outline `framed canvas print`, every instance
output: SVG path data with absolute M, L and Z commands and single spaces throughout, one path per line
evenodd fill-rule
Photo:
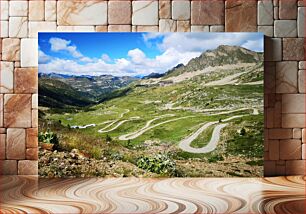
M 259 33 L 39 33 L 39 176 L 46 177 L 179 177 L 253 177 L 263 175 L 263 129 L 264 125 L 263 106 L 263 34 Z

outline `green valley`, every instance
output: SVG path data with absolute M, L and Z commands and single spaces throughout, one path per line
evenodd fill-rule
M 169 177 L 173 176 L 184 177 L 203 177 L 262 176 L 263 144 L 263 54 L 251 51 L 240 47 L 223 45 L 214 50 L 206 51 L 198 57 L 191 60 L 185 65 L 179 65 L 160 76 L 156 75 L 152 78 L 109 78 L 105 80 L 109 87 L 103 86 L 106 90 L 101 90 L 102 86 L 80 79 L 76 85 L 72 81 L 65 78 L 40 77 L 39 81 L 41 93 L 39 97 L 40 110 L 39 129 L 43 132 L 50 130 L 57 134 L 59 141 L 58 152 L 69 152 L 76 149 L 81 156 L 99 161 L 105 173 L 89 173 L 83 176 L 110 176 Z M 56 176 L 50 166 L 47 171 L 40 172 L 41 176 Z M 42 160 L 40 167 L 45 170 L 48 167 Z M 70 176 L 81 176 L 78 172 Z M 81 86 L 89 85 L 86 90 Z M 53 166 L 54 170 L 58 170 L 57 166 Z M 103 82 L 103 76 L 98 81 Z

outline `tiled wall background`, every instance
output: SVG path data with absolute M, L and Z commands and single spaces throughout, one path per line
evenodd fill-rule
M 9 1 L 1 0 L 1 7 L 0 56 L 1 60 L 0 91 L 0 174 L 37 174 L 37 122 L 38 113 L 37 106 L 37 59 L 38 54 L 37 31 L 82 31 L 87 32 L 126 31 L 156 31 L 168 32 L 199 31 L 208 32 L 225 31 L 229 32 L 242 31 L 261 31 L 268 37 L 265 42 L 265 151 L 265 176 L 282 175 L 305 174 L 306 152 L 306 142 L 305 71 L 306 67 L 304 54 L 305 46 L 304 42 L 305 32 L 305 1 L 289 0 L 178 0 L 111 0 L 107 1 L 97 0 L 13 0 Z

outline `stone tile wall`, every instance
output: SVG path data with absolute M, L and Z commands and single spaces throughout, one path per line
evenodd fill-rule
M 38 55 L 37 32 L 50 31 L 67 32 L 71 31 L 88 32 L 124 31 L 141 32 L 176 32 L 198 32 L 237 32 L 241 31 L 256 32 L 263 32 L 267 37 L 265 41 L 265 156 L 265 176 L 305 174 L 306 152 L 306 140 L 305 73 L 306 68 L 305 61 L 305 1 L 295 0 L 164 0 L 68 0 L 1 0 L 0 42 L 0 57 L 1 61 L 0 74 L 0 174 L 37 174 L 37 119 L 38 115 L 37 104 L 37 61 Z

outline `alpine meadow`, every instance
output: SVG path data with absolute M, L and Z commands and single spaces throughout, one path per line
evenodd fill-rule
M 264 121 L 263 110 L 263 35 L 259 33 L 39 33 L 39 175 L 43 177 L 176 177 L 254 177 L 263 176 L 263 155 L 264 151 L 263 134 Z

